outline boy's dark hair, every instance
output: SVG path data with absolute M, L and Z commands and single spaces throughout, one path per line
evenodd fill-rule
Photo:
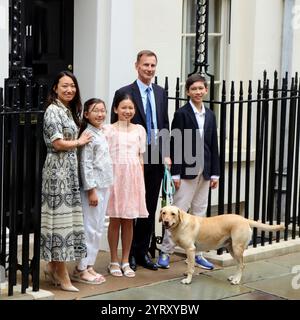
M 203 82 L 203 83 L 206 89 L 208 86 L 208 85 L 207 81 L 205 77 L 201 75 L 196 73 L 197 74 L 193 74 L 187 78 L 185 86 L 186 90 L 188 91 L 190 87 L 193 83 L 198 82 L 198 81 Z

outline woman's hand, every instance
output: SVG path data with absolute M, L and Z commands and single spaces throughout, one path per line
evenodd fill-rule
M 88 143 L 92 140 L 92 134 L 88 132 L 83 132 L 79 138 L 78 137 L 78 142 L 79 146 L 82 146 Z
M 79 138 L 75 140 L 71 140 L 57 139 L 56 140 L 52 142 L 52 144 L 55 150 L 60 151 L 64 151 L 73 150 L 88 143 L 92 140 L 92 134 L 87 132 L 85 132 L 81 134 L 80 138 Z

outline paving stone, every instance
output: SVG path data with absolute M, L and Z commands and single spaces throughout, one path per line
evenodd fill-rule
M 300 288 L 299 273 L 297 274 L 291 274 L 282 276 L 276 278 L 276 282 L 274 279 L 266 279 L 259 281 L 246 284 L 247 287 L 262 291 L 283 298 L 291 300 L 300 300 Z M 296 288 L 295 283 L 297 286 Z
M 290 268 L 274 264 L 274 263 L 262 261 L 258 261 L 256 262 L 246 263 L 244 268 L 243 275 L 241 282 L 243 284 L 250 282 L 256 281 L 267 278 L 272 278 L 291 273 L 290 272 Z M 214 271 L 208 273 L 208 275 L 217 279 L 225 281 L 229 276 L 233 275 L 236 271 L 236 266 L 232 267 L 227 267 L 223 269 Z
M 241 285 L 237 286 L 233 286 L 227 282 L 209 277 L 206 275 L 202 274 L 194 277 L 192 283 L 188 285 L 181 284 L 180 279 L 178 279 L 138 288 L 134 288 L 87 298 L 85 299 L 98 300 L 175 300 L 217 300 L 249 292 L 252 290 Z
M 239 295 L 230 297 L 223 300 L 286 300 L 277 296 L 255 290 L 256 291 L 252 291 L 252 292 Z

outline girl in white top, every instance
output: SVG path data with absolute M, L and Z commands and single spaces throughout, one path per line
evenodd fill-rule
M 79 164 L 81 183 L 81 193 L 84 225 L 87 247 L 87 256 L 81 260 L 75 269 L 72 276 L 72 280 L 92 284 L 99 284 L 104 282 L 105 278 L 100 274 L 96 272 L 93 268 L 99 249 L 100 239 L 103 231 L 106 211 L 109 197 L 109 188 L 112 184 L 113 180 L 112 161 L 109 152 L 108 144 L 102 130 L 102 126 L 106 117 L 106 108 L 104 103 L 101 99 L 92 98 L 85 102 L 84 106 L 83 121 L 80 132 L 89 132 L 92 136 L 92 141 L 80 149 Z

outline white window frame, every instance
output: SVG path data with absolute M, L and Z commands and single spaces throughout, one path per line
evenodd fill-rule
M 208 32 L 209 41 L 214 40 L 220 41 L 218 44 L 219 48 L 219 54 L 214 57 L 214 64 L 215 70 L 211 70 L 209 66 L 207 71 L 215 76 L 215 99 L 219 99 L 221 92 L 221 85 L 226 73 L 227 47 L 229 45 L 230 21 L 230 0 L 210 0 L 209 9 L 210 20 L 213 14 L 215 19 L 219 19 L 218 23 L 219 25 L 219 30 L 215 30 L 218 32 Z M 180 85 L 181 97 L 185 96 L 184 86 L 187 75 L 193 71 L 193 67 L 189 70 L 186 70 L 187 48 L 187 39 L 194 39 L 195 42 L 196 33 L 187 33 L 188 25 L 187 27 L 188 14 L 192 10 L 188 10 L 188 6 L 195 0 L 183 0 L 182 41 L 182 48 L 181 81 Z M 192 51 L 191 61 L 193 66 L 194 61 L 194 51 Z M 208 64 L 210 64 L 210 58 L 208 55 Z M 215 10 L 214 6 L 218 6 L 217 11 Z M 213 7 L 211 4 L 214 2 Z

